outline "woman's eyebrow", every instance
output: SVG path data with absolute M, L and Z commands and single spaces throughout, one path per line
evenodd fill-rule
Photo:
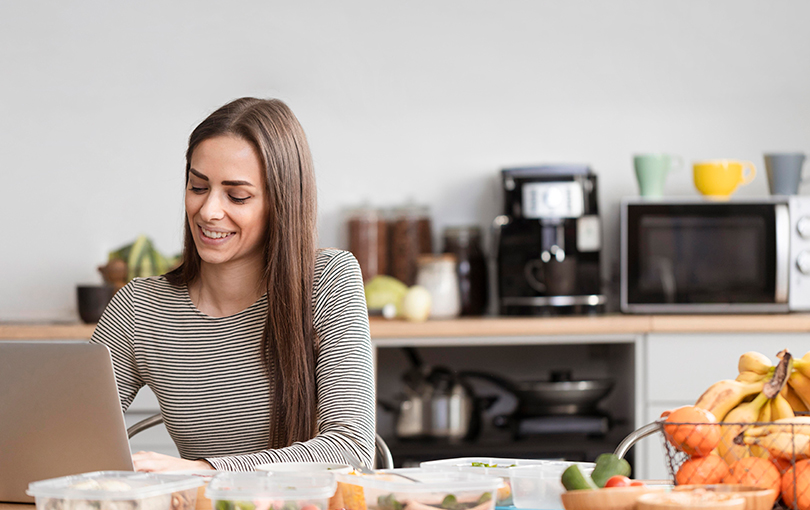
M 251 183 L 247 181 L 237 180 L 226 180 L 221 182 L 221 184 L 225 186 L 245 186 L 254 187 Z
M 197 177 L 206 181 L 210 180 L 207 176 L 198 171 L 193 168 L 190 168 L 189 171 Z
M 226 180 L 222 181 L 222 185 L 227 186 L 243 186 L 256 187 L 248 181 L 239 180 Z M 206 181 L 209 181 L 209 178 L 205 175 L 198 171 L 193 168 L 189 168 L 189 172 L 193 174 L 197 177 Z

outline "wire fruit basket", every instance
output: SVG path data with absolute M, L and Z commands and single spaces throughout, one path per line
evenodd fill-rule
M 711 485 L 730 484 L 756 487 L 773 490 L 773 507 L 795 510 L 810 510 L 810 422 L 798 423 L 753 422 L 749 423 L 722 422 L 718 423 L 685 423 L 667 422 L 662 419 L 639 428 L 624 439 L 615 450 L 616 456 L 623 457 L 630 448 L 641 439 L 659 433 L 663 443 L 666 467 L 674 485 Z

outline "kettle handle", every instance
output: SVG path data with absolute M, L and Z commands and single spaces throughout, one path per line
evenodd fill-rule
M 494 384 L 517 397 L 519 393 L 517 385 L 511 381 L 498 375 L 486 372 L 474 371 L 463 371 L 459 373 L 459 377 L 463 379 L 466 378 L 475 378 L 484 380 Z

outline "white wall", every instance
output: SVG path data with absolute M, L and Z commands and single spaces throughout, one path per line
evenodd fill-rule
M 810 150 L 810 3 L 805 1 L 699 0 L 535 1 L 412 0 L 407 2 L 353 1 L 114 2 L 85 0 L 62 2 L 0 0 L 0 216 L 5 231 L 0 242 L 0 320 L 76 320 L 75 284 L 101 282 L 95 267 L 105 261 L 107 252 L 146 232 L 163 252 L 174 253 L 181 247 L 183 153 L 188 134 L 212 109 L 243 94 L 284 99 L 295 110 L 310 137 L 319 181 L 321 245 L 345 246 L 340 212 L 363 201 L 390 207 L 411 198 L 431 205 L 437 235 L 444 224 L 489 223 L 499 208 L 498 170 L 506 166 L 550 162 L 586 162 L 599 172 L 608 257 L 616 258 L 618 198 L 637 193 L 630 158 L 637 151 L 672 151 L 687 160 L 724 157 L 753 160 L 761 168 L 763 150 Z M 694 195 L 689 171 L 670 176 L 667 192 Z M 738 195 L 764 195 L 767 191 L 764 171 Z

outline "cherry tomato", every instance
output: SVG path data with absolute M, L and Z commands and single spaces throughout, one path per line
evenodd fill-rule
M 604 487 L 606 488 L 615 487 L 627 487 L 631 485 L 631 481 L 628 477 L 621 475 L 615 475 L 607 480 Z
M 633 480 L 632 482 L 631 480 L 630 486 L 636 486 L 645 487 L 646 485 L 642 482 L 637 480 Z

